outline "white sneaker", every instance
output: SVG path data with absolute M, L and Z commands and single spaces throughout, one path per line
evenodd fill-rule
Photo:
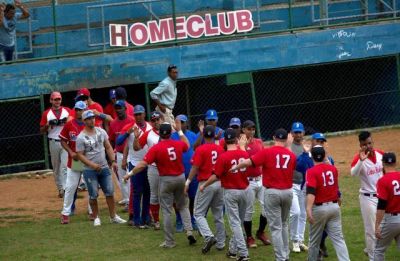
M 96 217 L 94 220 L 94 226 L 101 226 L 101 221 L 99 217 Z
M 293 247 L 292 251 L 295 253 L 300 253 L 301 251 L 300 247 L 298 242 L 293 242 Z
M 110 218 L 110 221 L 111 223 L 122 224 L 126 223 L 127 221 L 121 218 L 117 215 L 116 215 L 112 218 Z
M 176 244 L 175 243 L 171 244 L 167 244 L 165 240 L 164 242 L 162 242 L 159 246 L 159 247 L 164 248 L 172 248 L 176 247 Z
M 308 251 L 308 246 L 303 243 L 304 242 L 299 242 L 299 246 L 300 250 L 304 252 Z
M 121 200 L 117 203 L 120 205 L 125 205 L 129 203 L 129 200 L 124 199 L 122 200 Z

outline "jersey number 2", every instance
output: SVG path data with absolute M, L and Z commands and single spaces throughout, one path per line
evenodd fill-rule
M 395 180 L 393 180 L 392 183 L 394 191 L 394 195 L 398 196 L 399 194 L 400 196 L 400 186 L 399 181 Z
M 240 159 L 238 161 L 235 159 L 234 159 L 231 161 L 232 167 L 236 167 L 238 164 L 238 162 L 240 163 L 244 161 L 246 159 L 242 158 L 238 158 Z M 241 169 L 232 171 L 231 173 L 238 173 L 238 171 L 244 172 L 245 170 L 246 172 L 246 167 L 242 168 Z
M 174 147 L 171 147 L 167 148 L 168 153 L 169 157 L 169 158 L 171 161 L 175 161 L 177 158 L 176 154 L 175 149 Z

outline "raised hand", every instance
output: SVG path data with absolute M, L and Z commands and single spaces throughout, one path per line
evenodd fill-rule
M 203 133 L 204 125 L 204 121 L 203 120 L 199 120 L 198 125 L 198 127 L 200 131 L 200 133 Z
M 370 151 L 366 151 L 366 147 L 364 145 L 360 150 L 359 157 L 361 161 L 363 161 L 368 158 L 368 157 L 370 153 Z
M 23 5 L 22 4 L 21 1 L 17 0 L 15 0 L 14 3 L 15 6 L 19 8 Z
M 179 119 L 175 119 L 175 129 L 177 132 L 181 131 L 181 121 Z
M 303 144 L 303 151 L 308 153 L 309 152 L 311 151 L 311 143 L 308 141 L 303 141 L 302 146 Z
M 215 140 L 220 140 L 221 137 L 223 133 L 223 130 L 218 130 L 220 131 L 216 134 L 218 135 L 215 135 Z
M 245 134 L 241 134 L 239 138 L 239 143 L 238 141 L 240 148 L 243 148 L 244 149 L 248 142 L 247 138 Z

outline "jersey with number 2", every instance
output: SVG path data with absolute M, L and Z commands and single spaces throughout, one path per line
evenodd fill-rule
M 169 140 L 163 140 L 151 147 L 145 156 L 143 160 L 148 164 L 156 163 L 160 176 L 178 176 L 184 173 L 184 167 L 182 159 L 183 153 L 187 151 L 188 147 L 186 143 L 182 141 L 176 141 L 168 139 Z

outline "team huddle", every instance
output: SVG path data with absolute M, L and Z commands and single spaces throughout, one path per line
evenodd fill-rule
M 73 213 L 77 190 L 81 183 L 81 175 L 89 193 L 88 214 L 95 227 L 101 225 L 97 201 L 99 187 L 103 191 L 108 206 L 111 223 L 127 223 L 135 228 L 144 229 L 152 227 L 156 230 L 161 229 L 159 213 L 161 208 L 164 240 L 159 247 L 175 248 L 174 231 L 185 232 L 189 245 L 196 245 L 195 230 L 203 237 L 202 253 L 207 254 L 214 246 L 217 251 L 226 250 L 226 257 L 238 260 L 249 260 L 249 248 L 257 247 L 256 238 L 264 245 L 273 245 L 275 260 L 289 260 L 289 253 L 308 252 L 308 260 L 321 260 L 329 255 L 324 241 L 329 236 L 335 249 L 338 260 L 350 260 L 342 230 L 340 204 L 341 196 L 338 179 L 339 173 L 326 147 L 326 137 L 321 133 L 313 133 L 310 142 L 304 138 L 305 130 L 302 123 L 296 121 L 289 132 L 284 129 L 277 129 L 274 133 L 272 146 L 267 147 L 255 135 L 256 124 L 249 119 L 243 122 L 238 118 L 232 118 L 228 128 L 224 130 L 218 127 L 218 116 L 215 110 L 207 110 L 204 121 L 200 120 L 198 134 L 188 130 L 188 119 L 186 115 L 173 116 L 172 112 L 176 96 L 172 91 L 177 77 L 171 76 L 176 68 L 168 68 L 169 76 L 150 94 L 158 106 L 147 123 L 145 108 L 141 105 L 132 106 L 126 100 L 126 92 L 122 87 L 110 91 L 111 106 L 104 110 L 90 98 L 90 91 L 84 88 L 79 90 L 73 110 L 61 106 L 61 93 L 53 92 L 50 97 L 52 108 L 44 112 L 41 123 L 41 132 L 47 132 L 55 180 L 60 196 L 64 200 L 60 223 L 68 224 Z M 400 172 L 396 172 L 396 156 L 392 153 L 387 153 L 374 149 L 371 134 L 365 130 L 359 134 L 360 152 L 356 154 L 351 165 L 351 175 L 361 179 L 360 206 L 364 223 L 366 247 L 364 251 L 370 260 L 384 260 L 384 252 L 395 238 L 400 249 Z M 112 173 L 117 176 L 122 199 L 119 203 L 126 206 L 129 216 L 128 222 L 116 214 Z M 261 208 L 255 239 L 252 233 L 255 206 L 258 201 Z M 228 220 L 231 233 L 227 248 L 224 215 Z M 207 218 L 209 212 L 213 217 L 215 231 L 211 231 Z M 309 237 L 306 245 L 305 232 L 307 219 L 309 223 Z M 270 231 L 270 240 L 265 232 L 267 225 Z M 173 211 L 177 215 L 173 221 Z

